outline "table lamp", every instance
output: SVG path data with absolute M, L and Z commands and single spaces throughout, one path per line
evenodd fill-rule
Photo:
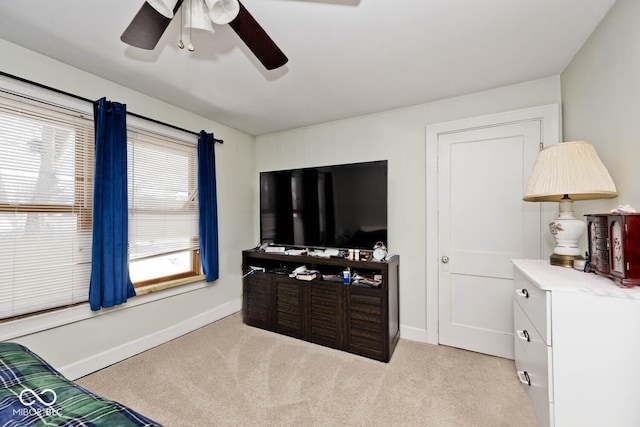
M 539 153 L 530 176 L 523 200 L 534 202 L 559 202 L 559 217 L 550 222 L 549 228 L 556 241 L 556 246 L 550 258 L 550 264 L 572 268 L 574 259 L 582 257 L 578 242 L 586 227 L 586 223 L 573 217 L 572 201 L 611 198 L 617 197 L 616 187 L 608 171 L 599 158 L 594 148 L 590 143 L 582 141 L 574 141 L 556 144 L 542 149 Z

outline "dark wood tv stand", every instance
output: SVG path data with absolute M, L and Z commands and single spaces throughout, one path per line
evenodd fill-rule
M 387 261 L 352 261 L 341 258 L 323 258 L 304 255 L 298 256 L 262 252 L 255 249 L 243 251 L 242 267 L 245 273 L 252 267 L 263 267 L 266 271 L 246 276 L 243 280 L 243 294 L 242 315 L 244 323 L 250 325 L 385 362 L 390 360 L 399 338 L 399 256 L 394 255 Z M 348 267 L 364 276 L 382 275 L 382 284 L 377 288 L 355 285 L 345 285 L 341 282 L 326 281 L 319 277 L 309 282 L 270 272 L 280 267 L 292 269 L 302 265 L 325 274 L 339 274 Z

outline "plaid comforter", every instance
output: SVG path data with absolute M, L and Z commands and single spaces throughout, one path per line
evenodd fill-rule
M 109 427 L 148 426 L 159 426 L 161 425 L 149 419 L 121 404 L 98 396 L 69 381 L 42 359 L 25 347 L 14 343 L 0 343 L 0 427 L 47 426 L 105 426 Z

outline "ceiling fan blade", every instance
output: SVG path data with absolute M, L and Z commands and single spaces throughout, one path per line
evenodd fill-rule
M 156 46 L 161 37 L 173 18 L 168 18 L 161 14 L 145 1 L 139 11 L 133 19 L 130 24 L 121 36 L 121 41 L 135 47 L 149 50 L 153 50 Z M 178 0 L 174 8 L 174 15 L 184 0 Z
M 265 31 L 243 5 L 240 2 L 240 10 L 237 17 L 229 23 L 231 27 L 265 67 L 268 70 L 273 70 L 287 63 L 288 59 Z

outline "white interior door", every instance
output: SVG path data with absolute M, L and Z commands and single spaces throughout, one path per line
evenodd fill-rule
M 510 260 L 516 258 L 541 258 L 541 204 L 523 202 L 522 197 L 541 143 L 541 120 L 538 119 L 438 134 L 439 251 L 441 256 L 439 274 L 439 343 L 512 359 L 514 355 L 512 297 L 513 266 Z

